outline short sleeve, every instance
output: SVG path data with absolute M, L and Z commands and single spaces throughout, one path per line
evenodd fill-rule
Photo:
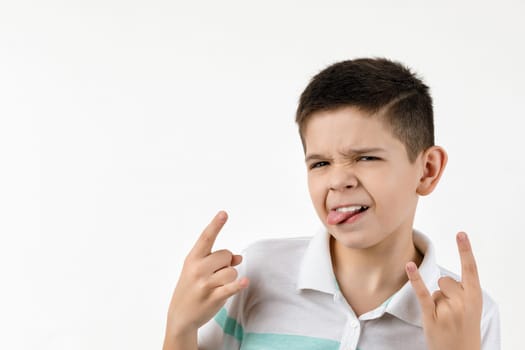
M 244 329 L 243 325 L 244 317 L 244 302 L 246 298 L 247 288 L 229 298 L 225 304 L 214 317 L 198 330 L 198 350 L 239 350 L 241 346 L 244 335 Z M 246 274 L 247 257 L 243 253 L 243 262 L 236 267 L 239 278 L 247 275 Z

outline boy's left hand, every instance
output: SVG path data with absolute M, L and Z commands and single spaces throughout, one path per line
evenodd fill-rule
M 480 326 L 482 310 L 482 294 L 476 264 L 468 238 L 465 233 L 459 232 L 456 237 L 462 268 L 461 281 L 457 281 L 450 277 L 441 277 L 438 282 L 440 290 L 435 291 L 431 296 L 423 281 L 416 266 L 412 261 L 406 264 L 406 272 L 421 306 L 424 332 L 429 350 L 481 350 L 481 339 Z

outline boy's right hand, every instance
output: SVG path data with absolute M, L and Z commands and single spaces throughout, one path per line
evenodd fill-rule
M 212 253 L 212 247 L 219 232 L 227 220 L 227 214 L 221 210 L 204 230 L 185 260 L 179 280 L 175 288 L 169 308 L 167 326 L 167 335 L 175 336 L 194 332 L 213 317 L 225 303 L 227 299 L 248 286 L 248 278 L 237 279 L 237 270 L 233 267 L 241 263 L 242 256 L 233 254 L 227 250 L 219 250 Z

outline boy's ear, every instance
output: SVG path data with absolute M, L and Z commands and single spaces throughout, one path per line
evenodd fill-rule
M 423 172 L 416 190 L 419 195 L 427 195 L 431 193 L 437 185 L 446 165 L 448 158 L 446 151 L 441 146 L 432 146 L 422 154 L 422 160 Z

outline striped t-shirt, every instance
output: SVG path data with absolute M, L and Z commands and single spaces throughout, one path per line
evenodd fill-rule
M 339 290 L 333 271 L 330 257 L 329 242 L 330 235 L 323 230 L 313 237 L 267 240 L 252 244 L 243 252 L 243 262 L 238 268 L 240 276 L 247 276 L 250 280 L 249 287 L 229 299 L 226 304 L 213 319 L 199 329 L 199 350 L 206 350 L 367 350 L 419 350 L 426 349 L 419 304 L 409 282 L 375 309 L 357 317 Z M 431 292 L 438 289 L 437 281 L 442 276 L 458 277 L 437 265 L 433 246 L 427 237 L 414 230 L 414 244 L 425 257 L 419 268 L 422 277 Z M 496 305 L 484 291 L 481 328 L 482 340 L 482 350 L 500 350 L 499 312 Z

